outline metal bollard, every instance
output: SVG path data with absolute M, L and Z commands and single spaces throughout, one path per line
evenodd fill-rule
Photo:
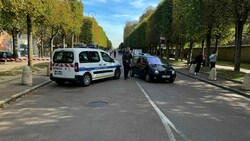
M 212 68 L 209 73 L 209 78 L 207 79 L 214 81 L 218 80 L 217 79 L 217 73 L 216 68 Z
M 250 90 L 250 74 L 249 73 L 245 75 L 244 78 L 243 82 L 242 89 L 246 90 Z
M 25 85 L 32 85 L 33 84 L 32 75 L 32 71 L 30 67 L 28 66 L 24 66 L 22 74 L 22 84 Z
M 189 74 L 194 74 L 195 70 L 196 64 L 191 64 L 191 65 L 189 69 Z

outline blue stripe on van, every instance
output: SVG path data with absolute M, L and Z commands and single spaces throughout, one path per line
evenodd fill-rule
M 79 71 L 87 71 L 100 70 L 114 68 L 121 67 L 121 65 L 115 65 L 117 66 L 113 66 L 99 67 L 85 68 L 86 67 L 79 68 Z

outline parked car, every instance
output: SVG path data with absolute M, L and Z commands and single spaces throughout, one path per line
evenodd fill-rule
M 0 51 L 0 62 L 13 61 L 9 59 L 13 58 L 13 54 L 11 52 L 7 51 Z
M 93 80 L 96 80 L 111 77 L 118 79 L 120 78 L 121 70 L 120 68 L 121 66 L 119 62 L 113 59 L 109 56 L 109 54 L 102 50 L 89 48 L 59 48 L 61 49 L 56 49 L 54 50 L 52 59 L 51 64 L 51 72 L 50 79 L 54 81 L 58 84 L 61 85 L 65 83 L 67 81 L 76 82 L 83 86 L 87 86 L 90 85 Z
M 135 74 L 140 76 L 145 79 L 145 81 L 149 82 L 155 80 L 166 80 L 172 83 L 175 81 L 176 77 L 176 72 L 173 67 L 169 64 L 163 64 L 159 57 L 148 55 L 141 55 L 139 56 L 133 56 L 132 63 L 132 67 L 130 73 L 130 74 L 132 78 Z

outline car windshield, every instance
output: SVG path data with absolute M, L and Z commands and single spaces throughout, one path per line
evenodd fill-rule
M 162 64 L 161 60 L 157 57 L 148 57 L 147 59 L 150 65 L 151 64 L 158 64 L 162 65 Z

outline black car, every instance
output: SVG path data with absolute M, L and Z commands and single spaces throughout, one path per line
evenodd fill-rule
M 148 82 L 155 80 L 167 80 L 171 83 L 173 83 L 175 80 L 176 76 L 176 72 L 172 66 L 168 64 L 163 64 L 159 58 L 155 56 L 147 55 L 141 55 L 139 56 L 133 56 L 132 63 L 133 64 L 130 72 L 130 76 L 133 77 L 135 73 L 137 75 L 138 75 L 142 77 Z
M 5 51 L 0 51 L 0 62 L 13 61 L 11 59 L 13 58 L 13 54 L 11 52 Z

